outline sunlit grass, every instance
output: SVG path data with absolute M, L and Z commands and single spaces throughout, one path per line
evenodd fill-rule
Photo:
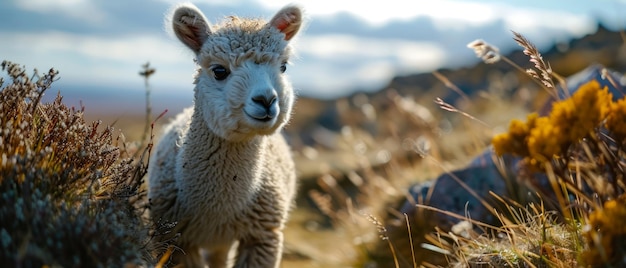
M 358 266 L 393 267 L 437 266 L 442 265 L 461 267 L 554 267 L 599 266 L 618 267 L 624 265 L 622 257 L 624 252 L 622 220 L 624 191 L 624 136 L 622 129 L 625 122 L 623 100 L 614 100 L 609 92 L 595 81 L 584 84 L 577 90 L 566 89 L 563 78 L 554 72 L 532 44 L 519 34 L 514 33 L 515 39 L 523 48 L 535 68 L 526 70 L 500 54 L 496 48 L 486 56 L 490 64 L 502 59 L 536 80 L 536 84 L 556 100 L 550 113 L 544 116 L 529 112 L 527 121 L 513 120 L 503 134 L 494 135 L 494 129 L 502 123 L 489 120 L 504 109 L 521 106 L 492 93 L 483 95 L 484 99 L 464 96 L 460 102 L 462 109 L 438 99 L 434 102 L 446 112 L 452 112 L 465 119 L 455 131 L 462 132 L 441 135 L 441 125 L 435 122 L 447 119 L 438 113 L 430 113 L 430 121 L 409 121 L 415 132 L 407 131 L 393 137 L 392 143 L 402 143 L 407 152 L 420 157 L 407 164 L 401 156 L 395 154 L 384 165 L 366 164 L 362 170 L 357 170 L 358 179 L 340 175 L 323 175 L 319 182 L 323 190 L 310 192 L 312 198 L 324 214 L 331 218 L 334 228 L 353 230 L 361 256 L 353 260 Z M 522 160 L 517 166 L 504 166 L 505 161 L 498 161 L 499 170 L 516 171 L 515 176 L 506 183 L 521 193 L 509 196 L 490 196 L 496 203 L 483 203 L 498 220 L 498 224 L 487 224 L 465 215 L 455 215 L 423 204 L 427 200 L 412 200 L 418 207 L 412 221 L 404 221 L 409 217 L 395 210 L 398 206 L 392 202 L 398 198 L 411 200 L 412 196 L 403 196 L 407 185 L 459 167 L 492 141 L 497 156 L 512 155 Z M 458 219 L 462 222 L 449 228 L 430 221 L 435 214 L 444 214 Z M 401 101 L 386 107 L 385 112 L 393 110 L 398 118 L 409 111 Z M 367 232 L 378 232 L 381 236 L 373 241 Z M 439 79 L 453 90 L 454 85 L 444 77 Z M 454 156 L 460 156 L 463 160 L 454 164 Z M 389 226 L 396 226 L 395 231 L 390 232 Z M 407 139 L 402 136 L 420 134 Z M 351 142 L 360 142 L 352 137 Z
M 446 256 L 449 264 L 458 267 L 561 267 L 592 266 L 620 267 L 624 265 L 624 230 L 622 222 L 624 210 L 623 202 L 626 185 L 624 178 L 624 148 L 625 140 L 621 130 L 626 119 L 623 115 L 622 100 L 614 101 L 607 89 L 601 87 L 597 81 L 591 81 L 574 90 L 571 96 L 555 102 L 548 116 L 540 116 L 535 113 L 529 115 L 526 122 L 513 119 L 507 132 L 497 135 L 492 139 L 496 155 L 512 154 L 522 159 L 519 167 L 502 167 L 510 169 L 519 168 L 518 183 L 525 181 L 537 193 L 539 201 L 519 200 L 497 196 L 506 207 L 505 212 L 490 208 L 500 221 L 498 226 L 486 225 L 478 220 L 455 215 L 465 222 L 479 226 L 482 232 L 469 228 L 462 234 L 457 232 L 440 229 L 434 234 L 430 234 L 429 240 L 434 246 L 433 252 L 439 252 Z M 530 43 L 517 33 L 516 40 L 522 45 L 537 69 L 527 71 L 547 88 L 555 90 L 553 96 L 562 95 L 557 93 L 552 79 L 559 80 Z M 420 206 L 441 213 L 447 212 L 426 206 Z

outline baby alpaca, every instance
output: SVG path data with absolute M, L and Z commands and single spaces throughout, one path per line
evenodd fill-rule
M 302 12 L 298 7 L 288 6 L 282 9 L 268 22 L 258 19 L 247 19 L 231 16 L 219 25 L 210 25 L 201 11 L 190 3 L 176 7 L 171 18 L 173 31 L 180 40 L 194 52 L 198 70 L 195 76 L 194 105 L 183 112 L 167 127 L 161 140 L 156 147 L 150 163 L 148 196 L 151 203 L 151 217 L 154 222 L 176 223 L 170 238 L 176 234 L 175 244 L 180 250 L 175 250 L 173 260 L 187 267 L 204 267 L 205 263 L 201 249 L 208 251 L 209 268 L 228 267 L 278 267 L 281 259 L 283 240 L 282 232 L 295 192 L 295 170 L 289 147 L 279 131 L 289 120 L 294 98 L 293 90 L 284 73 L 291 53 L 289 42 L 297 33 L 302 22 Z

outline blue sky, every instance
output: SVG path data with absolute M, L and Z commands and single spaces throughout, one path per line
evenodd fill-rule
M 308 24 L 295 43 L 298 57 L 288 71 L 297 90 L 303 95 L 327 98 L 344 95 L 356 89 L 365 90 L 381 89 L 394 75 L 431 71 L 438 68 L 464 66 L 476 62 L 473 52 L 465 47 L 467 43 L 479 38 L 498 46 L 504 51 L 516 48 L 509 30 L 519 31 L 543 49 L 553 43 L 593 32 L 599 19 L 614 29 L 623 29 L 626 24 L 626 0 L 514 0 L 501 1 L 491 0 L 445 0 L 427 1 L 387 0 L 383 1 L 261 0 L 207 0 L 194 1 L 212 22 L 233 14 L 268 18 L 283 5 L 294 2 L 307 9 Z M 142 64 L 149 60 L 158 71 L 151 80 L 154 98 L 167 100 L 175 97 L 191 101 L 191 77 L 195 67 L 190 52 L 164 30 L 163 17 L 176 1 L 163 0 L 108 1 L 86 0 L 2 0 L 0 4 L 0 58 L 18 62 L 30 68 L 46 69 L 53 66 L 62 72 L 56 88 L 85 101 L 103 101 L 107 97 L 132 103 L 130 96 L 140 96 L 143 92 L 143 80 L 137 74 Z

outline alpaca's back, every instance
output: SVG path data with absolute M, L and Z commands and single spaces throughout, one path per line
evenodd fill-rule
M 148 197 L 151 205 L 151 214 L 156 215 L 161 215 L 161 219 L 153 219 L 153 221 L 166 223 L 166 221 L 170 221 L 175 218 L 175 211 L 176 197 L 178 189 L 175 174 L 177 161 L 176 160 L 178 153 L 183 142 L 183 138 L 189 127 L 190 118 L 193 111 L 193 107 L 185 110 L 164 128 L 162 137 L 154 148 L 154 152 L 149 163 L 148 183 L 150 186 L 148 193 Z

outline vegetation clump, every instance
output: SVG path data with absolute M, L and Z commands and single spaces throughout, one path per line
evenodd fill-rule
M 609 264 L 615 266 L 621 266 L 625 264 L 623 257 L 626 253 L 626 226 L 621 219 L 626 219 L 626 195 L 621 195 L 620 197 L 606 202 L 598 209 L 589 215 L 588 224 L 583 230 L 583 236 L 586 240 L 588 244 L 581 256 L 581 260 L 586 264 L 595 267 Z
M 541 117 L 536 113 L 529 114 L 525 123 L 518 120 L 511 120 L 508 132 L 495 136 L 492 141 L 497 155 L 509 153 L 523 157 L 531 164 L 540 164 L 566 152 L 571 145 L 586 137 L 609 116 L 614 119 L 607 126 L 609 130 L 616 129 L 620 132 L 621 124 L 613 121 L 619 121 L 620 106 L 617 102 L 613 102 L 607 87 L 601 88 L 599 83 L 595 79 L 580 87 L 570 98 L 554 103 L 552 111 L 548 116 Z
M 0 184 L 0 262 L 11 267 L 35 267 L 50 266 L 73 267 L 121 267 L 125 265 L 138 265 L 150 259 L 145 246 L 148 239 L 148 229 L 141 217 L 143 213 L 142 197 L 144 193 L 140 188 L 145 170 L 142 160 L 130 158 L 124 144 L 113 138 L 113 127 L 100 128 L 100 122 L 88 123 L 83 119 L 83 109 L 79 110 L 65 106 L 59 94 L 52 103 L 41 103 L 42 96 L 58 78 L 58 72 L 53 69 L 41 76 L 36 71 L 31 78 L 22 67 L 12 62 L 3 61 L 1 67 L 8 75 L 8 81 L 0 81 Z

